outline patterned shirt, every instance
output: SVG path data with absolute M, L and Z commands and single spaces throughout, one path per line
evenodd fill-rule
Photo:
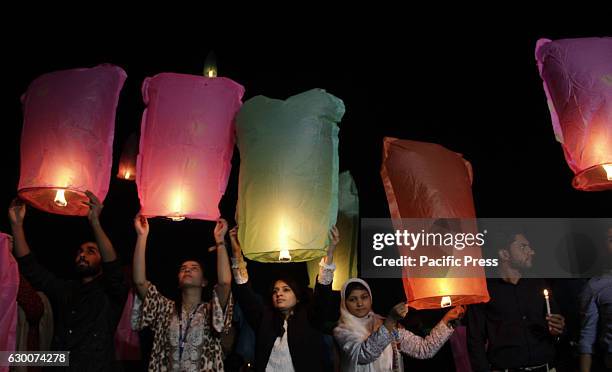
M 147 294 L 142 305 L 142 309 L 137 320 L 136 328 L 141 329 L 148 326 L 152 328 L 154 338 L 148 371 L 198 371 L 202 372 L 215 371 L 223 371 L 223 356 L 220 339 L 220 334 L 230 329 L 233 309 L 233 299 L 231 293 L 225 310 L 221 306 L 215 290 L 211 302 L 200 304 L 193 318 L 186 336 L 186 340 L 182 358 L 179 364 L 179 350 L 178 346 L 179 322 L 175 309 L 175 302 L 161 295 L 153 284 L 149 284 Z M 182 317 L 184 323 L 190 316 L 184 313 Z

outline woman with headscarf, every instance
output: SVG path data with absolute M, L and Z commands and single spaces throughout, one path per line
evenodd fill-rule
M 463 316 L 465 309 L 461 306 L 455 307 L 445 314 L 444 318 L 435 326 L 427 337 L 422 338 L 407 330 L 397 327 L 397 322 L 407 315 L 408 309 L 405 303 L 394 305 L 386 319 L 372 312 L 372 295 L 369 285 L 361 279 L 354 278 L 347 281 L 344 285 L 341 292 L 341 300 L 340 319 L 337 326 L 334 330 L 334 337 L 340 349 L 342 372 L 372 372 L 403 371 L 401 352 L 418 359 L 425 359 L 433 357 L 453 333 L 452 321 Z

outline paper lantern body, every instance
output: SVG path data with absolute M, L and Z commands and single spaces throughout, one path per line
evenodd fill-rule
M 241 159 L 237 213 L 239 227 L 239 237 L 244 253 L 249 259 L 265 262 L 278 262 L 281 249 L 289 251 L 292 261 L 306 261 L 319 258 L 325 254 L 328 238 L 328 230 L 336 222 L 338 190 L 338 124 L 344 113 L 344 106 L 341 100 L 320 89 L 313 89 L 282 101 L 260 96 L 255 97 L 246 102 L 237 116 L 237 136 Z
M 19 286 L 19 277 L 18 266 L 15 260 L 11 254 L 10 236 L 0 232 L 0 309 L 3 309 L 0 313 L 0 343 L 0 350 L 5 351 L 14 351 L 16 343 L 16 332 L 18 315 L 17 310 L 17 294 Z
M 142 88 L 144 102 L 147 106 L 142 119 L 136 181 L 141 205 L 141 213 L 146 216 L 163 216 L 177 219 L 184 218 L 215 220 L 219 218 L 218 204 L 226 188 L 231 168 L 231 161 L 235 140 L 234 118 L 241 104 L 244 88 L 230 79 L 168 73 L 162 73 L 144 81 Z
M 138 133 L 132 133 L 128 138 L 124 144 L 119 162 L 117 178 L 130 181 L 134 181 L 136 177 L 136 165 L 137 161 L 138 151 L 139 142 Z
M 358 234 L 360 226 L 359 221 L 359 199 L 355 182 L 350 174 L 347 170 L 339 175 L 338 198 L 338 215 L 336 225 L 339 231 L 341 239 L 334 252 L 334 261 L 336 265 L 333 281 L 333 290 L 341 290 L 342 286 L 347 280 L 358 276 Z M 316 277 L 319 271 L 319 266 L 320 260 L 308 261 L 308 268 L 310 279 L 310 285 L 313 289 L 316 282 Z
M 578 190 L 591 191 L 608 190 L 612 189 L 612 37 L 600 38 L 568 39 L 553 41 L 541 38 L 536 44 L 536 58 L 546 94 L 556 138 L 562 145 L 567 163 L 575 174 L 573 185 Z
M 112 150 L 116 111 L 120 91 L 126 78 L 125 72 L 120 67 L 109 65 L 101 65 L 93 68 L 65 70 L 44 74 L 33 81 L 22 98 L 24 113 L 24 119 L 21 143 L 21 164 L 18 191 L 20 197 L 36 208 L 53 213 L 67 215 L 86 215 L 89 208 L 80 202 L 88 200 L 83 191 L 90 190 L 101 200 L 105 199 L 108 190 L 112 165 Z M 67 205 L 60 206 L 54 202 L 58 189 L 63 189 Z
M 395 224 L 401 218 L 429 219 L 442 218 L 473 219 L 475 214 L 471 189 L 472 172 L 471 165 L 459 155 L 436 144 L 397 139 L 386 137 L 384 141 L 383 163 L 381 172 L 391 214 Z M 431 309 L 440 308 L 443 297 L 449 296 L 453 305 L 458 305 L 485 302 L 489 300 L 484 271 L 477 268 L 469 271 L 475 275 L 468 277 L 447 277 L 441 278 L 411 277 L 408 269 L 404 268 L 403 282 L 409 305 L 417 309 Z M 476 250 L 468 247 L 461 251 L 454 252 L 457 257 L 462 255 L 481 256 L 480 248 Z M 461 220 L 462 228 L 464 232 L 476 232 L 477 227 L 468 220 Z M 400 255 L 411 255 L 409 248 L 400 248 Z M 403 226 L 395 226 L 397 230 Z

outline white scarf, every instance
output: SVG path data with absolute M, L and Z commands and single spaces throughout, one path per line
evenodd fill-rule
M 391 344 L 386 347 L 383 352 L 377 360 L 371 363 L 366 365 L 358 363 L 359 348 L 364 341 L 383 324 L 384 318 L 371 311 L 365 316 L 360 318 L 353 315 L 347 310 L 345 293 L 347 286 L 351 283 L 359 283 L 366 288 L 372 298 L 371 290 L 368 284 L 360 278 L 353 278 L 344 283 L 341 292 L 341 299 L 340 318 L 337 326 L 334 330 L 334 336 L 338 343 L 341 349 L 342 359 L 341 368 L 342 372 L 393 371 L 393 348 Z

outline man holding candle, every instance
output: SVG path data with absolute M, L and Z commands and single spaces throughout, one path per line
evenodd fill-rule
M 497 251 L 500 261 L 498 277 L 487 280 L 488 289 L 491 299 L 489 303 L 470 306 L 467 314 L 468 326 L 468 347 L 473 370 L 477 372 L 484 371 L 553 371 L 555 358 L 555 341 L 564 332 L 565 321 L 563 316 L 555 313 L 557 309 L 553 293 L 548 292 L 549 298 L 548 306 L 543 292 L 549 287 L 545 280 L 522 278 L 524 271 L 531 268 L 533 257 L 535 253 L 525 235 L 517 228 L 508 228 L 491 239 L 493 248 Z
M 51 349 L 58 351 L 70 351 L 70 363 L 69 370 L 88 371 L 112 371 L 117 369 L 114 363 L 115 350 L 113 336 L 126 300 L 128 289 L 114 248 L 101 226 L 99 218 L 103 205 L 97 197 L 88 191 L 89 202 L 84 203 L 89 206 L 88 218 L 97 242 L 85 242 L 80 247 L 75 258 L 75 268 L 80 278 L 77 282 L 59 279 L 39 264 L 31 253 L 25 237 L 23 226 L 26 210 L 25 204 L 17 198 L 9 208 L 9 218 L 14 238 L 14 253 L 21 272 L 34 287 L 47 295 L 51 302 L 54 314 L 54 333 Z

